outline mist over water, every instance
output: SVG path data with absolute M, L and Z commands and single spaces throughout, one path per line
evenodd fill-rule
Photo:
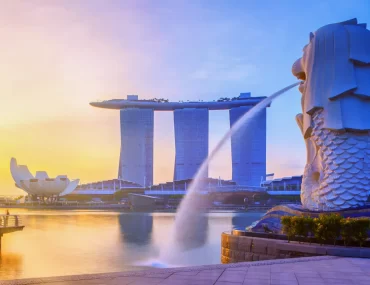
M 199 241 L 206 240 L 207 231 L 204 221 L 205 207 L 207 203 L 207 198 L 201 194 L 199 190 L 206 189 L 207 185 L 204 179 L 206 169 L 225 143 L 234 133 L 238 132 L 241 128 L 246 126 L 256 116 L 267 107 L 277 98 L 301 83 L 297 82 L 286 87 L 278 91 L 260 102 L 252 108 L 239 119 L 222 138 L 211 152 L 206 160 L 203 162 L 179 207 L 176 215 L 175 222 L 170 233 L 170 241 L 167 246 L 161 249 L 159 260 L 162 261 L 156 264 L 166 265 L 176 264 L 186 251 L 193 249 L 202 245 Z

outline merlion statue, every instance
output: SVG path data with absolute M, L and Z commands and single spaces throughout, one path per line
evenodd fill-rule
M 356 18 L 345 22 L 327 25 L 310 34 L 310 43 L 303 48 L 303 57 L 297 60 L 292 67 L 293 74 L 302 81 L 299 89 L 302 94 L 302 114 L 297 114 L 296 119 L 305 140 L 307 151 L 307 161 L 304 171 L 301 190 L 301 200 L 304 208 L 315 211 L 333 211 L 364 206 L 369 196 L 370 184 L 370 31 L 366 29 L 366 24 L 358 24 Z

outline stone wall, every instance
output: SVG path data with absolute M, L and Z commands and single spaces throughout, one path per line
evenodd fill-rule
M 223 264 L 230 263 L 250 261 L 258 261 L 278 259 L 315 256 L 326 255 L 352 257 L 357 257 L 370 258 L 370 248 L 347 247 L 339 246 L 321 246 L 317 244 L 310 244 L 294 242 L 289 243 L 285 240 L 271 239 L 249 236 L 233 235 L 229 233 L 223 233 L 221 237 L 221 261 Z

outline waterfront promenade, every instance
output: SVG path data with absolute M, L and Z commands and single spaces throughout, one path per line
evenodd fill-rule
M 80 285 L 84 284 L 89 285 L 105 284 L 112 285 L 185 285 L 189 284 L 200 285 L 243 285 L 247 284 L 256 285 L 318 285 L 335 284 L 340 285 L 349 284 L 364 285 L 370 284 L 370 259 L 365 259 L 347 258 L 326 256 L 324 257 L 312 257 L 276 260 L 257 262 L 238 263 L 222 265 L 209 265 L 201 266 L 150 270 L 130 272 L 67 276 L 59 277 L 24 279 L 16 280 L 0 281 L 0 285 L 7 285 L 11 284 L 24 285 L 30 284 L 51 285 Z

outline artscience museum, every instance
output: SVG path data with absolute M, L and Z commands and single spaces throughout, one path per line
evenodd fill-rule
M 15 182 L 16 187 L 22 189 L 34 199 L 41 198 L 41 199 L 48 198 L 54 198 L 62 196 L 69 194 L 75 190 L 79 183 L 79 179 L 71 180 L 65 175 L 59 175 L 54 178 L 50 178 L 46 171 L 36 171 L 35 177 L 31 173 L 26 165 L 18 165 L 16 159 L 12 157 L 10 165 L 11 174 Z

